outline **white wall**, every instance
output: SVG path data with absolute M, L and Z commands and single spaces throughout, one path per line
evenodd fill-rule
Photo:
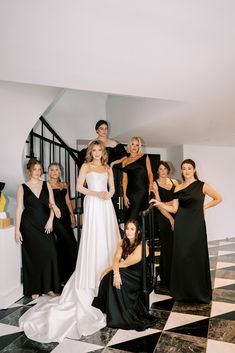
M 167 157 L 166 159 L 169 163 L 171 167 L 172 171 L 172 177 L 180 181 L 182 180 L 181 175 L 181 170 L 180 166 L 183 159 L 183 146 L 181 145 L 177 146 L 173 146 L 168 148 L 167 151 Z
M 228 238 L 235 237 L 234 210 L 235 191 L 234 186 L 235 164 L 235 147 L 202 146 L 190 145 L 183 145 L 183 158 L 191 158 L 196 162 L 199 178 L 212 186 L 220 193 L 223 198 L 223 202 L 215 207 L 211 208 L 206 211 L 206 218 L 208 237 L 209 240 Z
M 71 147 L 76 148 L 76 139 L 88 139 L 89 141 L 97 136 L 95 129 L 96 122 L 101 119 L 106 119 L 106 101 L 107 95 L 102 93 L 88 92 L 76 90 L 66 90 L 57 103 L 46 115 L 45 118 L 64 141 Z
M 24 181 L 24 177 L 22 165 L 22 152 L 24 148 L 27 137 L 34 124 L 51 103 L 59 91 L 59 89 L 57 88 L 15 83 L 0 81 L 0 106 L 1 130 L 0 165 L 0 180 L 6 183 L 4 191 L 6 195 L 15 197 L 17 186 Z

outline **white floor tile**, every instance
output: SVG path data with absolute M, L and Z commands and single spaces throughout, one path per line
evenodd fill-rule
M 217 269 L 221 269 L 233 266 L 235 266 L 235 263 L 227 262 L 218 262 L 216 268 Z
M 85 353 L 97 350 L 105 347 L 103 346 L 97 345 L 85 342 L 78 341 L 74 340 L 66 339 L 56 347 L 51 353 Z
M 220 250 L 219 252 L 218 250 L 218 256 L 226 255 L 235 254 L 235 250 L 233 251 L 224 251 Z
M 226 286 L 233 284 L 235 284 L 235 279 L 231 279 L 219 278 L 215 278 L 214 283 L 214 288 L 218 288 Z
M 228 343 L 226 342 L 217 341 L 209 339 L 208 338 L 207 345 L 206 353 L 234 353 L 235 351 L 235 344 Z
M 233 311 L 235 311 L 235 304 L 230 303 L 220 302 L 212 301 L 211 311 L 211 315 L 210 316 L 212 317 L 223 314 Z
M 171 312 L 165 325 L 164 330 L 168 330 L 172 328 L 179 327 L 184 325 L 202 320 L 207 318 L 206 316 L 192 315 L 174 312 Z
M 150 308 L 152 304 L 153 303 L 166 300 L 171 299 L 173 298 L 167 295 L 157 294 L 153 292 L 150 295 Z
M 139 332 L 140 331 L 130 330 L 125 330 L 119 329 L 109 342 L 108 345 L 109 346 L 123 342 L 132 340 L 138 338 L 150 335 L 155 333 L 160 332 L 160 330 L 148 328 L 147 330 Z
M 11 334 L 19 332 L 23 331 L 21 329 L 15 326 L 8 325 L 6 324 L 0 323 L 0 336 L 8 335 Z

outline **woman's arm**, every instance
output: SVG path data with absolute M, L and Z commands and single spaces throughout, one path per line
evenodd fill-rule
M 49 195 L 50 215 L 48 219 L 44 229 L 45 229 L 45 233 L 48 234 L 52 232 L 53 228 L 53 222 L 54 216 L 55 214 L 57 218 L 59 218 L 61 217 L 61 213 L 60 210 L 55 204 L 53 191 L 49 182 L 47 182 L 47 186 L 49 194 Z
M 109 193 L 108 193 L 110 198 L 112 198 L 113 194 L 114 196 L 115 190 L 114 181 L 113 172 L 111 167 L 108 167 L 108 179 Z
M 152 190 L 154 193 L 153 186 L 153 176 L 152 169 L 149 157 L 147 155 L 146 162 L 146 166 L 148 175 L 149 185 L 149 189 L 150 193 Z
M 49 194 L 49 206 L 50 208 L 53 212 L 53 217 L 54 219 L 54 215 L 58 218 L 62 217 L 61 216 L 61 212 L 57 205 L 55 204 L 54 195 L 52 188 L 49 182 L 47 182 L 47 186 Z M 52 216 L 50 213 L 50 217 Z
M 179 206 L 178 199 L 176 199 L 172 200 L 172 205 L 170 205 L 167 203 L 165 203 L 155 199 L 152 199 L 148 202 L 151 203 L 155 206 L 160 209 L 163 209 L 167 211 L 172 213 L 176 213 L 177 211 Z
M 71 201 L 69 197 L 68 187 L 66 183 L 64 183 L 64 188 L 66 188 L 66 192 L 67 191 L 65 196 L 65 200 L 67 207 L 68 207 L 71 219 L 71 223 L 72 227 L 75 227 L 76 223 L 75 215 L 74 214 Z
M 141 261 L 142 257 L 142 243 L 140 243 L 133 252 L 129 255 L 128 256 L 125 260 L 120 262 L 119 267 L 120 268 L 125 268 L 133 265 L 136 264 Z M 146 243 L 146 255 L 147 257 L 149 253 L 149 249 Z
M 119 270 L 120 264 L 121 259 L 123 250 L 122 247 L 122 241 L 121 241 L 118 246 L 114 256 L 112 268 L 113 270 L 113 286 L 117 288 L 118 289 L 120 289 L 122 282 Z
M 115 165 L 123 162 L 127 157 L 128 156 L 125 156 L 120 159 L 113 161 L 110 165 L 111 168 Z
M 209 185 L 205 183 L 204 182 L 203 188 L 203 192 L 206 196 L 207 195 L 213 199 L 204 205 L 204 209 L 207 209 L 215 206 L 221 202 L 222 202 L 222 198 L 218 192 Z
M 129 208 L 130 203 L 128 198 L 126 194 L 127 190 L 128 181 L 128 177 L 127 173 L 123 172 L 122 175 L 122 182 L 123 196 L 124 204 L 126 208 Z M 125 163 L 123 163 L 123 166 L 125 166 Z
M 23 200 L 23 196 L 24 194 L 22 185 L 18 187 L 16 198 L 17 205 L 16 206 L 16 212 L 15 229 L 15 238 L 17 242 L 22 243 L 23 239 L 22 235 L 20 231 L 20 226 L 22 214 L 24 207 Z

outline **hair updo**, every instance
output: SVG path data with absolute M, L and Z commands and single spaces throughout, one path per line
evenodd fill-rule
M 100 126 L 104 124 L 105 126 L 106 124 L 107 128 L 109 127 L 108 122 L 105 120 L 100 120 L 96 123 L 95 128 L 96 132 Z

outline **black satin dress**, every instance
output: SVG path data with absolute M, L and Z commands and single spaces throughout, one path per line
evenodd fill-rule
M 170 289 L 171 295 L 178 301 L 204 303 L 209 303 L 212 295 L 209 260 L 206 229 L 204 214 L 204 200 L 205 196 L 202 190 L 204 183 L 198 180 L 192 183 L 187 187 L 179 191 L 174 193 L 174 198 L 179 199 L 179 208 L 176 214 L 175 221 L 174 238 L 172 267 Z
M 126 194 L 129 200 L 130 204 L 128 209 L 126 209 L 125 216 L 125 223 L 130 219 L 135 219 L 140 220 L 139 212 L 147 209 L 148 205 L 149 189 L 149 182 L 147 169 L 146 162 L 147 155 L 145 154 L 135 161 L 122 168 L 123 172 L 127 173 L 128 179 Z
M 65 283 L 70 277 L 75 270 L 78 248 L 77 244 L 71 224 L 70 213 L 66 203 L 65 197 L 67 192 L 66 188 L 61 189 L 57 188 L 53 189 L 54 197 L 56 205 L 58 206 L 61 212 L 61 218 L 54 217 L 53 227 L 56 237 L 56 243 L 58 258 L 58 263 L 60 279 L 60 283 Z
M 24 193 L 23 200 L 24 204 L 24 208 L 21 219 L 20 230 L 23 238 L 22 249 L 23 281 L 23 289 L 24 295 L 29 296 L 33 294 L 40 294 L 47 293 L 50 291 L 58 292 L 60 288 L 55 238 L 53 233 L 46 234 L 44 229 L 50 215 L 49 200 L 49 194 L 46 182 L 43 182 L 42 189 L 38 198 L 26 184 L 22 184 Z
M 156 220 L 159 238 L 161 247 L 160 256 L 160 275 L 161 285 L 169 288 L 170 283 L 171 267 L 172 262 L 173 242 L 173 231 L 172 231 L 170 222 L 156 207 Z M 170 190 L 164 188 L 160 186 L 156 180 L 156 184 L 158 185 L 158 189 L 160 200 L 164 202 L 172 201 L 174 197 L 173 195 L 175 187 L 174 183 L 172 181 L 172 186 Z
M 142 278 L 142 261 L 126 268 L 120 268 L 120 272 L 122 283 L 120 290 L 113 286 L 113 271 L 109 272 L 101 281 L 99 288 L 98 296 L 94 298 L 92 305 L 96 307 L 106 314 L 107 326 L 112 328 L 129 329 L 140 331 L 144 330 L 155 325 L 157 321 L 157 318 L 149 313 L 141 300 Z

